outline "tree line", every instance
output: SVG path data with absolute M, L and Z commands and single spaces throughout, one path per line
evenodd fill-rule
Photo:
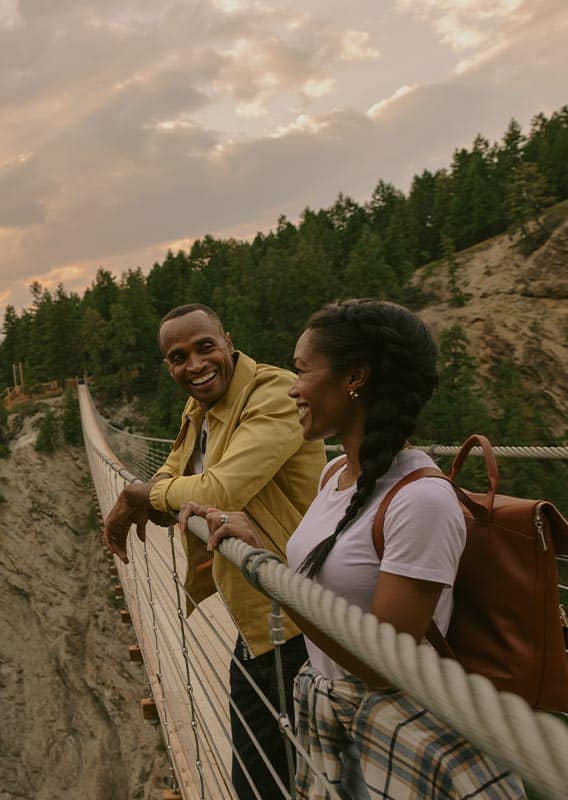
M 341 193 L 329 209 L 305 209 L 296 224 L 281 216 L 273 230 L 246 241 L 205 236 L 194 241 L 189 251 L 168 252 L 162 263 L 155 263 L 146 277 L 140 268 L 131 268 L 119 278 L 102 267 L 82 297 L 60 285 L 52 292 L 37 282 L 31 285 L 31 305 L 20 313 L 7 305 L 0 348 L 0 388 L 12 384 L 12 364 L 22 362 L 26 386 L 86 374 L 93 378 L 100 398 L 141 397 L 150 434 L 170 436 L 178 424 L 181 399 L 161 364 L 156 334 L 159 319 L 174 306 L 189 302 L 203 302 L 218 311 L 237 346 L 259 360 L 290 366 L 294 343 L 308 316 L 324 303 L 337 298 L 370 295 L 396 301 L 417 310 L 428 301 L 410 281 L 417 267 L 443 258 L 448 264 L 448 286 L 455 305 L 468 301 L 451 282 L 454 253 L 504 231 L 520 232 L 523 246 L 534 249 L 547 234 L 541 213 L 547 206 L 568 198 L 568 105 L 548 116 L 536 115 L 527 134 L 513 118 L 500 141 L 492 144 L 479 134 L 470 148 L 456 149 L 449 167 L 415 175 L 407 194 L 381 179 L 369 200 L 361 205 Z M 527 413 L 527 401 L 512 365 L 495 364 L 490 397 L 481 386 L 463 329 L 446 330 L 441 339 L 441 387 L 422 422 L 420 436 L 432 441 L 457 442 L 473 430 L 484 430 L 503 444 L 552 440 L 543 421 Z

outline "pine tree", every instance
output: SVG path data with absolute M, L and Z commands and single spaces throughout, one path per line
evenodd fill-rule
M 12 385 L 13 380 L 12 369 L 12 365 L 22 360 L 21 348 L 22 344 L 21 339 L 21 325 L 15 307 L 7 304 L 2 328 L 3 340 L 0 346 L 0 381 L 7 386 Z
M 82 431 L 81 418 L 78 400 L 73 391 L 68 387 L 65 393 L 62 420 L 62 431 L 64 440 L 66 444 L 75 445 L 80 445 L 82 442 Z
M 191 261 L 185 252 L 181 250 L 175 255 L 168 249 L 165 261 L 161 264 L 155 263 L 146 280 L 148 295 L 158 317 L 162 317 L 176 306 L 183 304 L 183 299 L 191 280 Z
M 510 221 L 509 232 L 511 236 L 517 231 L 521 231 L 522 239 L 526 240 L 530 232 L 530 223 L 534 222 L 538 230 L 542 228 L 542 214 L 544 210 L 553 200 L 548 190 L 547 182 L 535 164 L 527 162 L 523 162 L 514 169 L 511 181 L 508 188 L 507 199 L 508 216 Z
M 399 285 L 394 272 L 386 260 L 383 242 L 379 233 L 367 225 L 363 230 L 361 237 L 353 249 L 344 275 L 343 290 L 346 297 L 376 297 L 393 301 L 397 299 L 399 291 Z
M 348 197 L 340 193 L 335 204 L 326 211 L 335 231 L 337 262 L 338 266 L 346 264 L 354 247 L 360 239 L 363 229 L 368 223 L 367 214 L 364 208 Z
M 469 340 L 464 330 L 457 324 L 441 332 L 440 341 L 439 370 L 439 385 L 432 399 L 425 409 L 421 418 L 418 434 L 431 441 L 459 444 L 470 434 L 476 432 L 489 433 L 491 429 L 488 410 L 482 398 L 474 359 L 468 352 Z
M 524 160 L 536 165 L 539 171 L 546 181 L 549 192 L 560 201 L 568 197 L 568 106 L 563 106 L 560 110 L 554 113 L 549 120 L 543 113 L 537 115 L 533 118 L 529 135 L 524 150 Z
M 496 151 L 483 136 L 477 135 L 471 153 L 463 148 L 455 152 L 452 164 L 452 197 L 449 213 L 449 219 L 445 231 L 453 240 L 457 249 L 463 249 L 498 232 L 497 222 L 502 214 L 499 204 L 499 195 L 497 191 L 495 167 Z
M 437 247 L 439 239 L 439 231 L 436 230 L 434 222 L 434 209 L 437 183 L 435 175 L 428 170 L 424 170 L 421 175 L 414 176 L 408 200 L 409 218 L 409 228 L 413 251 L 413 261 L 415 265 L 424 264 L 437 258 Z
M 118 301 L 119 289 L 116 280 L 112 274 L 107 270 L 100 267 L 96 274 L 95 279 L 89 288 L 85 291 L 82 301 L 82 306 L 83 312 L 90 308 L 98 312 L 102 319 L 110 322 L 112 305 Z
M 111 345 L 109 334 L 110 325 L 95 308 L 87 307 L 83 314 L 81 329 L 82 363 L 82 371 L 95 377 L 103 375 L 108 371 L 112 360 Z
M 448 270 L 448 287 L 450 294 L 450 298 L 449 305 L 455 307 L 460 307 L 465 305 L 466 297 L 459 286 L 457 277 L 459 268 L 455 254 L 455 247 L 453 242 L 448 235 L 442 234 L 442 243 L 443 255 L 446 261 Z

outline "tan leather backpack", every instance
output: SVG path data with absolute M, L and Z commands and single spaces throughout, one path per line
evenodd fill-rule
M 441 655 L 457 659 L 468 672 L 484 675 L 500 690 L 518 694 L 534 707 L 550 711 L 568 711 L 568 669 L 566 616 L 559 600 L 556 554 L 568 554 L 568 522 L 552 504 L 546 501 L 524 499 L 497 494 L 498 470 L 494 452 L 486 436 L 472 435 L 465 442 L 457 455 L 447 476 L 433 468 L 419 469 L 406 476 L 389 491 L 381 503 L 374 522 L 373 534 L 376 552 L 381 559 L 384 549 L 383 522 L 388 505 L 397 491 L 409 483 L 424 477 L 443 478 L 451 482 L 463 510 L 467 528 L 467 542 L 461 560 L 454 588 L 454 608 L 449 629 L 445 639 L 432 621 L 426 636 Z M 475 445 L 482 447 L 488 478 L 488 489 L 485 494 L 470 492 L 458 486 L 455 481 L 465 459 Z

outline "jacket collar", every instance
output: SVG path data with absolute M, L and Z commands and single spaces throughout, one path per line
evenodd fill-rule
M 232 409 L 237 398 L 243 389 L 252 379 L 255 375 L 257 364 L 254 360 L 239 350 L 235 351 L 238 356 L 231 381 L 227 390 L 223 396 L 206 412 L 220 421 L 224 421 L 229 418 Z M 190 397 L 184 410 L 183 418 L 190 418 L 195 424 L 198 417 L 203 415 L 203 411 L 200 405 L 194 398 Z

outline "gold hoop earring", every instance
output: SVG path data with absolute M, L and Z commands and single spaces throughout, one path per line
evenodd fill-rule
M 357 390 L 355 389 L 350 389 L 348 393 L 350 399 L 353 400 L 357 399 L 359 396 L 359 394 Z

